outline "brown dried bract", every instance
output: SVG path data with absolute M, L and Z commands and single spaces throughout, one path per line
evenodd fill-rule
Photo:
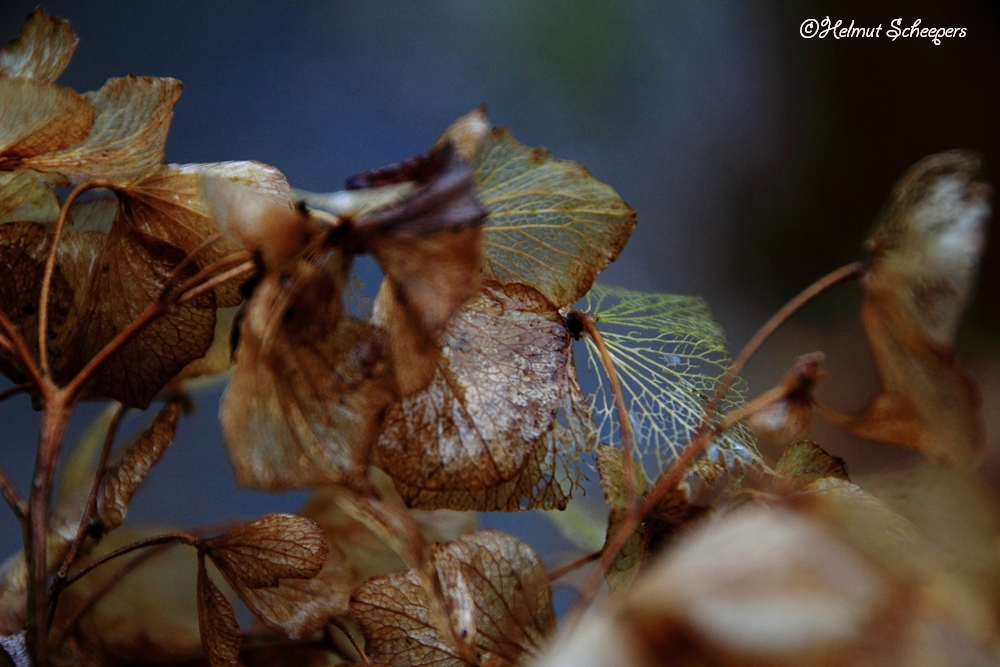
M 985 435 L 978 387 L 954 355 L 954 336 L 971 291 L 984 245 L 991 188 L 979 179 L 980 160 L 966 151 L 952 151 L 927 157 L 909 170 L 894 188 L 887 209 L 866 244 L 873 256 L 862 283 L 866 293 L 862 319 L 881 385 L 881 391 L 859 415 L 834 417 L 855 435 L 919 450 L 938 462 L 967 463 L 984 447 Z
M 808 440 L 803 440 L 788 445 L 775 467 L 775 472 L 781 477 L 776 483 L 777 491 L 785 493 L 792 493 L 804 491 L 815 482 L 829 478 L 850 481 L 846 462 L 841 458 L 829 454 L 816 443 Z
M 525 285 L 502 285 L 488 281 L 478 295 L 457 313 L 441 340 L 441 356 L 432 385 L 389 409 L 375 453 L 375 462 L 398 482 L 404 498 L 411 502 L 410 490 L 473 496 L 517 479 L 532 460 L 537 447 L 552 434 L 565 398 L 575 390 L 569 334 L 560 315 L 540 293 Z M 414 506 L 472 509 L 447 505 L 410 504 Z M 575 413 L 579 405 L 569 406 Z
M 164 407 L 153 421 L 136 440 L 126 447 L 119 459 L 109 467 L 101 484 L 97 505 L 97 514 L 102 523 L 104 530 L 109 532 L 120 526 L 124 519 L 132 497 L 151 469 L 159 460 L 163 453 L 173 442 L 181 409 L 177 403 L 171 402 Z
M 479 531 L 435 550 L 433 559 L 436 581 L 446 608 L 450 627 L 440 628 L 431 620 L 431 599 L 416 570 L 373 578 L 358 588 L 352 597 L 351 609 L 361 625 L 368 644 L 366 650 L 375 663 L 395 665 L 511 665 L 526 664 L 538 655 L 555 629 L 555 618 L 547 574 L 530 547 L 514 538 L 495 531 Z
M 85 97 L 69 89 L 30 79 L 0 77 L 0 171 L 8 171 L 20 168 L 33 158 L 40 155 L 63 150 L 84 140 L 95 123 L 96 111 L 94 105 Z
M 41 7 L 31 13 L 23 24 L 17 37 L 6 44 L 0 51 L 0 76 L 26 78 L 53 83 L 67 66 L 79 40 L 73 32 L 65 19 L 49 15 Z
M 804 435 L 811 425 L 815 401 L 814 392 L 816 385 L 826 377 L 821 365 L 824 358 L 823 352 L 816 352 L 797 357 L 777 388 L 771 391 L 778 394 L 777 398 L 763 406 L 750 416 L 749 423 L 757 434 L 779 442 L 789 442 Z
M 203 558 L 199 558 L 197 588 L 199 626 L 204 653 L 211 667 L 235 666 L 239 664 L 238 657 L 243 635 L 236 621 L 233 609 L 229 602 L 208 576 Z

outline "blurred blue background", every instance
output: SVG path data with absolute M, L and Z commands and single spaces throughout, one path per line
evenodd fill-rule
M 601 279 L 641 290 L 704 295 L 738 348 L 777 306 L 819 275 L 861 256 L 861 240 L 898 176 L 923 155 L 962 146 L 980 151 L 994 182 L 1000 181 L 1000 14 L 987 2 L 829 2 L 654 1 L 333 2 L 48 2 L 45 9 L 68 19 L 82 41 L 60 83 L 81 90 L 98 89 L 108 77 L 128 74 L 172 76 L 185 82 L 166 147 L 166 160 L 176 163 L 255 159 L 280 167 L 294 187 L 317 191 L 336 190 L 347 175 L 423 152 L 454 118 L 485 102 L 495 125 L 508 126 L 522 143 L 547 146 L 558 157 L 580 161 L 638 211 L 638 229 L 621 257 Z M 232 481 L 216 422 L 219 388 L 199 395 L 197 412 L 183 420 L 176 443 L 134 499 L 128 521 L 166 521 L 185 526 L 297 508 L 306 495 L 240 492 Z M 857 408 L 866 400 L 873 379 L 857 323 L 858 289 L 842 286 L 808 309 L 774 340 L 746 372 L 754 392 L 777 382 L 796 354 L 825 349 L 832 376 L 820 394 L 838 408 Z M 959 349 L 983 387 L 994 453 L 1000 422 L 1000 259 L 994 246 L 984 262 L 980 288 L 960 336 Z M 23 396 L 0 405 L 0 464 L 27 490 L 39 419 Z M 900 464 L 901 454 L 877 445 L 855 442 L 820 424 L 813 435 L 859 470 L 881 470 Z M 803 19 L 827 17 L 884 29 L 881 39 L 802 39 L 798 31 Z M 883 33 L 896 17 L 928 27 L 966 27 L 968 35 L 935 45 L 928 39 L 888 40 Z M 511 526 L 548 550 L 564 548 L 538 516 L 483 519 L 489 525 Z M 5 0 L 0 7 L 0 41 L 11 39 L 36 2 Z M 0 511 L 0 558 L 21 547 L 16 521 Z M 82 405 L 74 423 L 76 433 L 98 410 Z M 992 479 L 1000 478 L 995 454 L 985 466 Z

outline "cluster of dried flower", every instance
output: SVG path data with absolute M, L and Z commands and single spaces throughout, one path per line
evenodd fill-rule
M 761 341 L 800 304 L 836 282 L 860 275 L 866 296 L 862 315 L 882 389 L 861 414 L 843 415 L 817 401 L 812 390 L 825 376 L 818 353 L 801 357 L 779 386 L 748 403 L 731 387 L 755 343 L 729 367 L 721 332 L 701 300 L 595 286 L 594 279 L 622 250 L 635 225 L 635 212 L 579 165 L 521 145 L 477 110 L 457 120 L 425 155 L 349 178 L 345 190 L 324 195 L 293 191 L 277 169 L 253 162 L 163 166 L 163 148 L 180 82 L 129 76 L 83 95 L 55 84 L 78 41 L 66 22 L 37 9 L 0 54 L 0 370 L 45 413 L 35 477 L 27 500 L 0 469 L 0 491 L 24 527 L 25 550 L 0 567 L 0 655 L 15 665 L 172 663 L 478 665 L 988 664 L 1000 656 L 1000 520 L 995 501 L 969 470 L 985 441 L 977 388 L 953 355 L 953 339 L 983 251 L 989 194 L 975 157 L 959 150 L 926 158 L 902 178 L 869 242 L 872 260 L 834 272 L 780 312 L 758 337 Z M 231 370 L 219 417 L 237 480 L 259 490 L 316 489 L 298 515 L 274 514 L 209 532 L 122 526 L 133 495 L 173 441 L 191 382 Z M 550 580 L 572 569 L 548 572 L 527 543 L 496 531 L 476 531 L 475 511 L 567 510 L 559 525 L 598 550 L 579 562 L 598 561 L 566 633 L 557 638 Z M 802 437 L 816 410 L 860 436 L 916 449 L 940 465 L 858 487 L 843 463 Z M 345 304 L 354 255 L 371 253 L 386 274 L 369 314 Z M 69 452 L 56 479 L 63 437 L 74 403 L 84 398 L 111 403 Z M 610 513 L 597 521 L 571 501 L 584 461 L 593 461 Z M 127 409 L 145 410 L 156 399 L 165 405 L 142 432 L 112 454 L 118 425 Z M 574 348 L 580 339 L 599 373 L 597 393 L 587 397 L 578 383 Z M 790 445 L 773 469 L 759 456 L 751 428 Z M 578 618 L 603 576 L 611 599 Z M 238 597 L 256 620 L 245 636 L 232 605 Z

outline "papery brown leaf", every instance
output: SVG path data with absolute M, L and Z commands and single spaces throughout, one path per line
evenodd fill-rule
M 466 665 L 468 652 L 478 665 L 510 665 L 525 664 L 537 655 L 555 629 L 555 621 L 548 578 L 540 562 L 527 544 L 495 531 L 479 531 L 438 549 L 433 556 L 437 579 L 446 601 L 451 603 L 451 617 L 464 619 L 461 627 L 439 628 L 431 620 L 429 595 L 416 571 L 376 577 L 361 585 L 352 596 L 351 609 L 361 625 L 367 641 L 367 652 L 375 663 L 394 665 Z M 454 609 L 461 600 L 463 609 Z M 465 638 L 460 635 L 464 626 Z
M 481 200 L 489 214 L 484 230 L 484 277 L 503 283 L 526 283 L 536 288 L 560 309 L 573 304 L 588 291 L 597 275 L 620 253 L 636 224 L 635 212 L 608 186 L 599 182 L 582 166 L 574 162 L 555 159 L 544 148 L 528 148 L 516 142 L 506 129 L 495 129 L 484 139 L 472 164 Z
M 70 377 L 119 333 L 132 324 L 161 293 L 164 286 L 186 254 L 175 246 L 136 230 L 130 229 L 121 221 L 122 209 L 94 267 L 88 295 L 88 308 L 74 337 L 73 358 L 59 375 L 64 379 Z M 154 321 L 121 348 L 93 378 L 86 390 L 89 396 L 110 397 L 132 407 L 145 408 L 161 389 L 191 361 L 204 355 L 210 347 L 214 334 L 216 301 L 214 292 L 207 292 L 174 308 Z M 189 267 L 183 277 L 193 275 L 196 267 Z
M 17 169 L 27 160 L 42 153 L 58 151 L 78 143 L 87 136 L 95 122 L 96 111 L 92 103 L 85 97 L 69 89 L 30 79 L 0 77 L 0 172 Z
M 387 414 L 375 453 L 375 463 L 396 480 L 404 497 L 410 500 L 406 487 L 433 492 L 478 492 L 516 479 L 529 463 L 536 448 L 553 429 L 569 383 L 571 360 L 569 335 L 559 313 L 535 290 L 524 285 L 504 286 L 487 282 L 480 293 L 457 313 L 441 341 L 442 356 L 431 386 L 393 406 Z
M 971 291 L 984 245 L 991 188 L 979 179 L 980 162 L 972 153 L 954 150 L 925 158 L 909 170 L 894 187 L 886 210 L 866 244 L 873 256 L 862 281 L 866 294 L 861 316 L 882 390 L 859 415 L 833 417 L 857 436 L 915 449 L 940 462 L 967 463 L 984 447 L 985 435 L 978 387 L 954 356 L 954 336 Z
M 171 382 L 165 390 L 180 393 L 218 381 L 221 375 L 232 366 L 232 351 L 231 346 L 232 334 L 240 308 L 240 307 L 219 308 L 216 312 L 216 325 L 212 344 L 204 356 L 189 363 Z
M 0 224 L 0 307 L 14 326 L 19 328 L 31 352 L 37 355 L 38 339 L 38 309 L 45 259 L 51 236 L 47 227 L 31 222 Z M 62 359 L 79 312 L 74 306 L 75 289 L 58 268 L 53 273 L 50 292 L 47 339 L 51 358 L 56 363 Z M 15 382 L 23 382 L 27 379 L 22 370 L 6 352 L 0 351 L 0 370 Z
M 774 470 L 783 478 L 777 485 L 780 491 L 789 493 L 801 491 L 817 481 L 829 478 L 850 481 L 847 464 L 842 458 L 830 455 L 816 443 L 808 440 L 803 440 L 787 445 Z
M 85 94 L 96 110 L 96 116 L 85 139 L 68 145 L 64 148 L 47 148 L 43 151 L 38 151 L 24 160 L 25 166 L 44 172 L 57 173 L 68 183 L 79 183 L 92 178 L 108 179 L 124 183 L 156 169 L 162 163 L 165 142 L 171 119 L 173 107 L 183 87 L 179 81 L 170 78 L 138 77 L 131 75 L 126 77 L 109 79 L 100 90 Z
M 295 578 L 311 578 L 320 571 L 328 553 L 326 542 L 322 530 L 312 521 L 303 517 L 287 514 L 270 514 L 251 522 L 238 525 L 220 536 L 204 541 L 208 554 L 220 569 L 235 586 L 250 588 L 266 588 L 278 586 L 278 579 Z
M 101 595 L 72 630 L 71 635 L 89 655 L 102 656 L 106 663 L 115 661 L 140 662 L 148 659 L 152 651 L 162 661 L 195 659 L 203 653 L 199 631 L 196 586 L 197 559 L 193 549 L 180 545 L 167 545 L 151 548 L 161 550 L 155 554 L 143 549 L 121 556 L 89 573 L 64 591 L 60 598 L 53 629 L 61 628 L 98 594 Z M 77 559 L 73 567 L 83 566 L 114 550 L 139 540 L 169 531 L 161 528 L 146 527 L 141 530 L 124 527 L 104 538 L 92 552 Z
M 288 289 L 279 273 L 269 272 L 262 278 L 246 308 L 233 376 L 221 404 L 220 416 L 229 452 L 240 484 L 256 488 L 280 489 L 334 483 L 364 476 L 370 447 L 377 434 L 378 420 L 395 395 L 390 367 L 384 362 L 379 329 L 343 314 L 340 295 L 347 281 L 350 259 L 333 249 L 321 264 L 302 261 Z
M 229 602 L 208 576 L 203 559 L 199 557 L 197 587 L 199 629 L 205 655 L 211 667 L 234 666 L 239 664 L 238 658 L 242 639 L 242 633 L 236 621 L 233 609 Z
M 815 386 L 827 376 L 821 366 L 824 356 L 821 351 L 796 357 L 791 369 L 787 372 L 778 388 L 780 395 L 778 399 L 764 406 L 752 414 L 748 421 L 757 434 L 779 442 L 787 442 L 799 438 L 807 432 L 811 424 L 815 401 L 814 393 Z
M 0 172 L 0 223 L 12 221 L 30 221 L 43 223 L 55 220 L 59 212 L 59 203 L 55 195 L 39 173 L 29 170 L 20 170 L 9 172 Z
M 164 407 L 153 421 L 134 442 L 130 443 L 116 462 L 112 463 L 105 473 L 98 496 L 97 513 L 105 531 L 110 532 L 120 526 L 123 521 L 133 495 L 151 469 L 159 460 L 163 453 L 173 442 L 181 409 L 177 403 L 171 402 Z
M 28 78 L 51 83 L 56 80 L 68 64 L 79 40 L 69 26 L 69 22 L 64 19 L 47 14 L 42 8 L 36 8 L 25 20 L 17 37 L 6 44 L 0 51 L 0 76 Z

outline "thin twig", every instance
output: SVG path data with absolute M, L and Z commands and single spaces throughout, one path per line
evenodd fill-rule
M 180 277 L 190 264 L 195 261 L 200 253 L 221 239 L 221 234 L 217 233 L 209 236 L 200 243 L 185 256 L 174 268 L 171 274 L 165 282 L 161 290 L 159 298 L 163 299 L 167 296 L 174 285 L 179 281 Z
M 197 547 L 201 544 L 201 540 L 185 533 L 168 533 L 141 540 L 113 551 L 89 563 L 66 578 L 63 583 L 62 588 L 64 590 L 94 569 L 116 558 L 136 550 L 160 544 L 173 543 L 179 543 Z
M 212 278 L 199 285 L 190 288 L 183 292 L 181 296 L 176 300 L 178 304 L 184 303 L 199 296 L 204 293 L 236 277 L 253 272 L 256 268 L 254 262 L 250 261 L 246 261 L 238 266 Z
M 624 459 L 627 497 L 627 506 L 631 509 L 635 508 L 638 498 L 636 472 L 632 434 L 632 426 L 618 378 L 617 373 L 608 350 L 599 331 L 590 315 L 580 312 L 575 312 L 590 337 L 596 345 L 601 355 L 602 364 L 608 377 L 615 400 L 619 421 Z
M 334 617 L 329 620 L 329 623 L 338 629 L 346 636 L 365 665 L 370 665 L 371 662 L 360 643 L 351 631 L 339 618 Z
M 25 501 L 18 492 L 2 467 L 0 467 L 0 492 L 13 513 L 19 522 L 23 525 L 27 514 L 27 505 Z
M 209 277 L 224 269 L 234 266 L 243 264 L 253 259 L 252 253 L 248 251 L 239 251 L 226 256 L 202 268 L 193 276 L 184 283 L 178 292 L 185 292 L 200 284 Z M 166 288 L 162 294 L 167 295 Z M 179 276 L 179 271 L 174 275 Z
M 0 402 L 1 402 L 11 397 L 27 391 L 31 388 L 32 384 L 30 383 L 21 383 L 23 384 L 15 385 L 0 393 Z
M 26 342 L 18 330 L 10 321 L 4 312 L 0 309 L 0 332 L 4 336 L 3 344 L 20 364 L 31 381 L 39 390 L 46 400 L 54 388 L 45 380 L 28 347 Z
M 641 505 L 627 513 L 615 534 L 608 541 L 604 548 L 599 567 L 595 568 L 581 591 L 580 596 L 568 614 L 567 625 L 573 625 L 580 617 L 584 608 L 593 597 L 607 569 L 636 528 L 661 499 L 680 482 L 684 473 L 701 453 L 714 436 L 715 430 L 711 425 L 719 406 L 738 375 L 746 364 L 756 353 L 764 342 L 792 315 L 808 302 L 827 289 L 839 283 L 857 276 L 867 268 L 862 262 L 855 262 L 838 269 L 820 278 L 789 301 L 766 322 L 743 348 L 731 364 L 717 386 L 700 424 L 682 454 L 667 471 L 662 474 Z
M 550 582 L 554 581 L 562 577 L 571 572 L 597 560 L 601 557 L 603 549 L 581 557 L 549 572 L 548 577 Z
M 75 200 L 85 191 L 94 188 L 114 188 L 116 184 L 111 181 L 96 179 L 83 182 L 72 190 L 63 203 L 56 221 L 48 256 L 45 264 L 41 288 L 38 314 L 39 318 L 38 349 L 42 374 L 48 378 L 50 371 L 47 349 L 46 334 L 48 319 L 48 306 L 51 287 L 51 283 L 57 257 L 58 248 L 65 225 L 69 209 Z

